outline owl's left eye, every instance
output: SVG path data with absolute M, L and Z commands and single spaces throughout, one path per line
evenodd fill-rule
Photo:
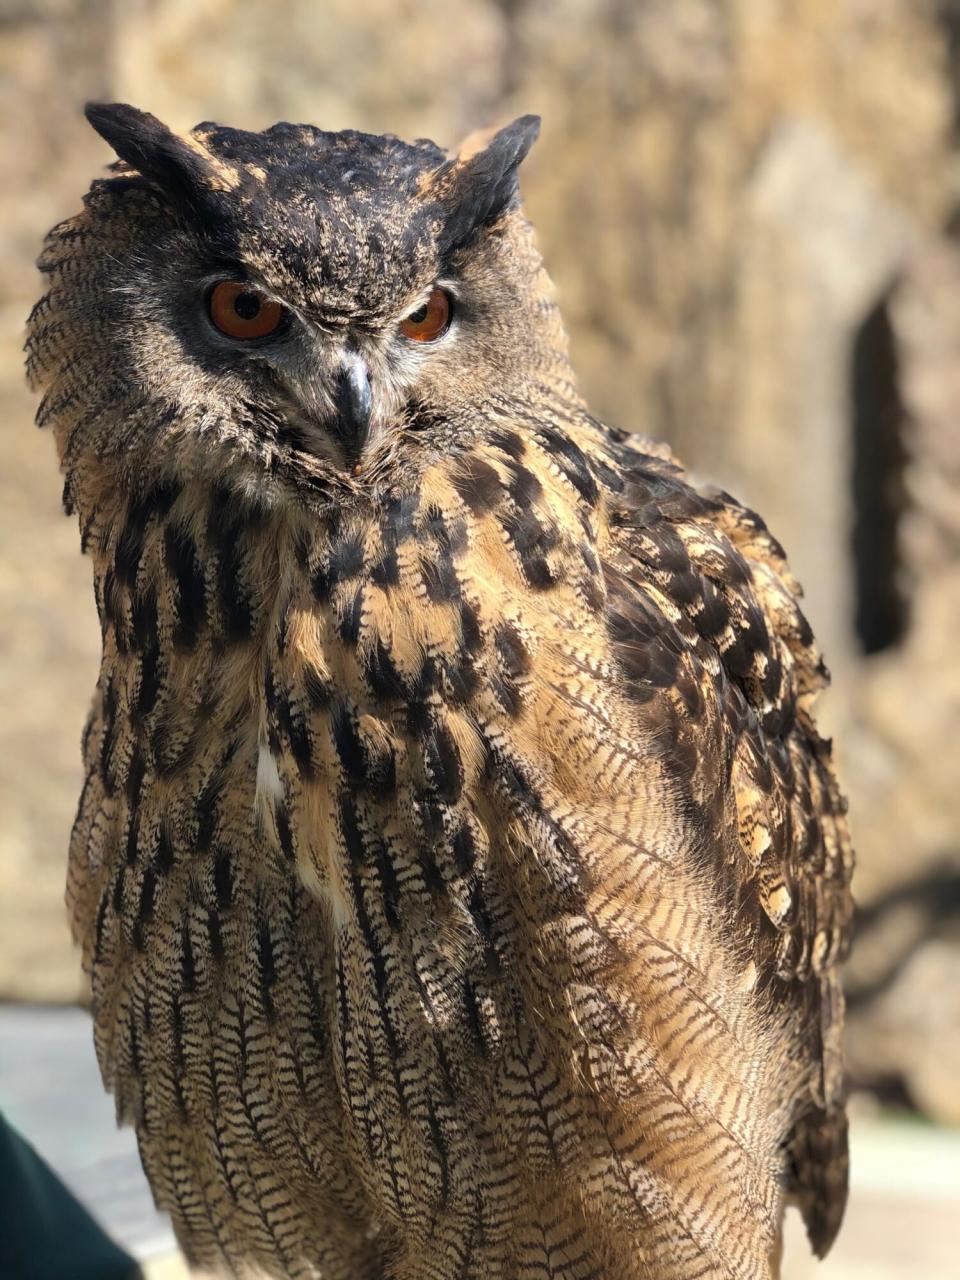
M 215 285 L 208 295 L 208 308 L 211 321 L 220 332 L 235 340 L 248 340 L 266 337 L 274 333 L 281 327 L 286 315 L 285 310 L 281 304 L 267 297 L 247 282 L 224 280 Z
M 417 310 L 407 316 L 400 324 L 400 331 L 407 339 L 419 342 L 434 342 L 449 329 L 452 311 L 450 295 L 443 289 L 435 286 L 426 300 Z

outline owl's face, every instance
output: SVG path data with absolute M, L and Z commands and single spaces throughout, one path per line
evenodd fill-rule
M 174 465 L 182 473 L 235 469 L 278 486 L 291 477 L 320 489 L 352 484 L 466 444 L 496 397 L 509 396 L 564 344 L 527 225 L 518 209 L 517 168 L 536 136 L 539 121 L 527 116 L 449 159 L 434 144 L 282 124 L 258 134 L 203 124 L 186 137 L 175 135 L 154 118 L 122 105 L 88 108 L 89 119 L 122 158 L 114 177 L 95 186 L 87 205 L 99 230 L 93 278 L 85 282 L 83 305 L 98 309 L 98 351 L 107 350 L 113 410 L 85 426 L 98 457 L 118 453 L 140 469 Z

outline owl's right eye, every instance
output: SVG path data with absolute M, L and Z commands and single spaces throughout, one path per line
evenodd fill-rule
M 285 310 L 281 304 L 267 297 L 248 282 L 224 280 L 214 286 L 208 296 L 208 308 L 211 321 L 220 332 L 235 340 L 252 340 L 270 336 L 280 328 L 286 316 Z

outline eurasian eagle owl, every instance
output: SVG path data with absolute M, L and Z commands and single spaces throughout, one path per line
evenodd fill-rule
M 826 1251 L 842 1218 L 846 1181 L 838 971 L 849 928 L 851 858 L 842 798 L 810 708 L 826 677 L 780 549 L 760 519 L 727 495 L 695 485 L 664 448 L 598 423 L 578 395 L 557 306 L 517 195 L 517 170 L 539 127 L 529 115 L 447 156 L 432 143 L 282 124 L 256 134 L 205 123 L 183 137 L 129 106 L 92 106 L 87 116 L 121 159 L 48 239 L 40 261 L 49 288 L 29 320 L 29 370 L 63 462 L 65 507 L 78 515 L 102 624 L 103 662 L 83 746 L 86 776 L 69 853 L 68 905 L 92 983 L 97 1052 L 121 1119 L 135 1125 L 146 1173 L 190 1260 L 239 1272 L 343 1280 L 756 1280 L 774 1275 L 783 1202 L 799 1201 L 816 1251 Z

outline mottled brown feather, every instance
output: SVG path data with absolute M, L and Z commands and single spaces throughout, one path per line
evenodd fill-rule
M 355 476 L 274 434 L 254 435 L 242 405 L 152 398 L 112 360 L 107 284 L 118 260 L 135 264 L 168 214 L 157 192 L 124 167 L 92 191 L 83 213 L 52 230 L 41 260 L 49 290 L 31 317 L 30 376 L 44 394 L 37 421 L 52 426 L 94 574 L 104 662 L 84 740 L 85 783 L 70 849 L 68 904 L 92 984 L 98 1057 L 121 1118 L 135 1125 L 149 1181 L 191 1260 L 247 1274 L 367 1280 L 679 1280 L 771 1277 L 785 1195 L 799 1201 L 816 1251 L 828 1248 L 841 1219 L 846 1188 L 838 965 L 849 938 L 851 856 L 841 795 L 811 706 L 826 677 L 780 548 L 757 517 L 728 496 L 696 486 L 664 448 L 598 425 L 576 394 L 548 285 L 522 215 L 510 210 L 460 262 L 468 284 L 514 278 L 526 332 L 494 384 L 480 365 L 451 391 L 453 409 L 411 403 L 394 440 Z M 216 166 L 218 198 L 255 201 L 261 162 L 235 167 L 228 137 Z M 195 148 L 213 147 L 221 133 L 203 125 Z

